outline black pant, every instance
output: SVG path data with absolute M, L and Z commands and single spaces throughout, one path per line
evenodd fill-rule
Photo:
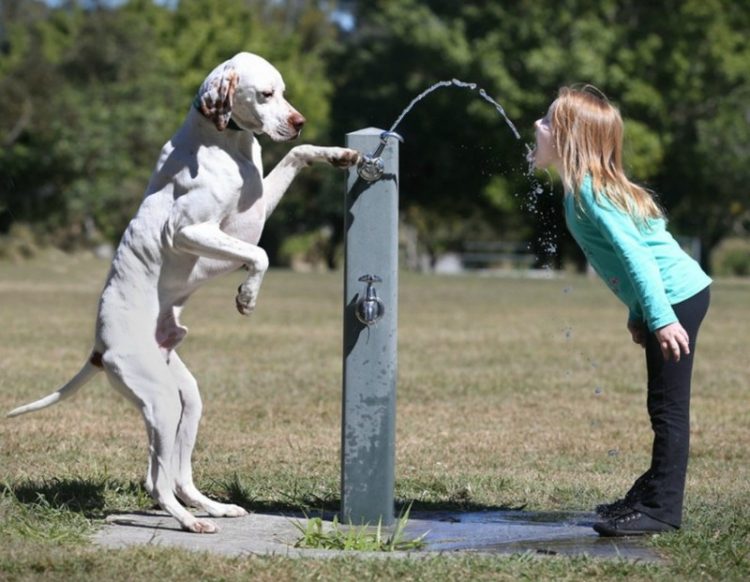
M 691 378 L 698 330 L 709 306 L 711 292 L 709 286 L 689 299 L 672 306 L 679 321 L 689 335 L 690 355 L 682 355 L 679 362 L 665 361 L 655 334 L 648 334 L 646 346 L 646 357 L 648 376 L 647 406 L 654 435 L 651 466 L 635 483 L 626 496 L 626 502 L 635 509 L 653 518 L 677 527 L 681 526 L 683 502 L 689 450 L 689 413 Z

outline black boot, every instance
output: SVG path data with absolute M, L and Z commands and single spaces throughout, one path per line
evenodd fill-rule
M 631 511 L 604 522 L 597 523 L 593 525 L 593 529 L 603 537 L 612 537 L 631 536 L 650 535 L 674 531 L 678 529 L 674 526 L 657 520 L 647 515 L 635 510 Z
M 601 518 L 610 519 L 615 518 L 625 513 L 632 511 L 632 508 L 624 497 L 611 503 L 600 504 L 596 506 L 595 511 Z

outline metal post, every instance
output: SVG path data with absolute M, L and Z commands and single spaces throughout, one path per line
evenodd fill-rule
M 342 426 L 342 523 L 392 525 L 394 519 L 396 378 L 397 372 L 398 214 L 398 140 L 389 140 L 382 153 L 384 175 L 372 182 L 360 178 L 355 168 L 349 170 L 345 203 L 345 274 L 343 335 L 344 343 Z M 347 134 L 347 147 L 366 153 L 372 152 L 381 144 L 382 129 L 369 128 Z

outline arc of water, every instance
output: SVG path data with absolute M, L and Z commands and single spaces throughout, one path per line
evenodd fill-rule
M 453 86 L 475 90 L 477 89 L 477 84 L 458 80 L 454 78 L 450 80 L 439 81 L 414 98 L 402 112 L 388 131 L 393 132 L 415 105 L 429 94 L 441 87 Z M 520 139 L 520 135 L 514 124 L 508 117 L 503 107 L 491 97 L 487 93 L 484 89 L 480 88 L 479 93 L 483 99 L 493 105 L 496 109 L 503 117 L 517 139 Z

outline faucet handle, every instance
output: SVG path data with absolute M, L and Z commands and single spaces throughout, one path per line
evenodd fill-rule
M 363 282 L 365 282 L 369 284 L 382 282 L 382 278 L 376 275 L 367 274 L 362 276 L 358 279 L 358 281 Z

